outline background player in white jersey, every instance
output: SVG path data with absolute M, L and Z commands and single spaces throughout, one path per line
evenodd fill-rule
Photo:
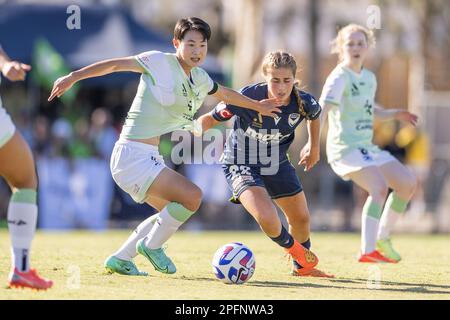
M 193 17 L 177 21 L 174 31 L 173 45 L 177 49 L 175 54 L 152 51 L 133 56 L 102 61 L 73 72 L 56 80 L 49 98 L 59 97 L 75 83 L 84 79 L 121 71 L 130 71 L 142 74 L 136 96 L 128 113 L 119 139 L 114 148 L 110 164 L 112 175 L 117 184 L 139 203 L 145 202 L 157 209 L 159 213 L 157 217 L 151 217 L 141 223 L 117 252 L 106 259 L 105 266 L 109 271 L 129 275 L 144 275 L 136 267 L 132 260 L 137 255 L 136 251 L 146 257 L 158 271 L 171 274 L 176 271 L 175 265 L 165 254 L 162 246 L 175 232 L 200 206 L 202 193 L 198 187 L 183 176 L 166 167 L 158 151 L 160 136 L 178 129 L 192 130 L 194 126 L 194 115 L 207 95 L 272 116 L 278 111 L 276 99 L 261 101 L 252 100 L 230 89 L 223 87 L 212 81 L 208 74 L 199 67 L 206 57 L 208 43 L 211 33 L 209 25 L 199 18 Z
M 26 287 L 36 289 L 48 289 L 53 285 L 52 281 L 40 277 L 35 270 L 30 268 L 30 250 L 36 227 L 38 211 L 36 203 L 37 197 L 37 179 L 32 152 L 22 136 L 16 129 L 9 116 L 3 108 L 0 100 L 0 174 L 10 186 L 12 194 L 8 208 L 7 217 L 8 226 L 11 238 L 12 269 L 9 278 L 9 287 Z M 11 81 L 24 81 L 27 71 L 32 70 L 30 66 L 16 61 L 12 61 L 0 46 L 0 72 Z
M 321 118 L 322 125 L 328 115 L 327 156 L 333 171 L 344 179 L 352 181 L 368 192 L 368 197 L 364 205 L 362 215 L 362 238 L 360 262 L 398 262 L 401 258 L 392 246 L 390 239 L 390 231 L 398 218 L 405 212 L 407 205 L 413 194 L 417 184 L 415 176 L 403 165 L 387 151 L 382 151 L 372 142 L 374 117 L 381 120 L 397 119 L 416 125 L 418 117 L 405 110 L 395 109 L 385 109 L 375 104 L 374 100 L 377 86 L 375 75 L 363 66 L 365 59 L 370 48 L 374 46 L 375 40 L 373 33 L 361 25 L 350 24 L 340 30 L 333 43 L 332 52 L 339 54 L 339 63 L 326 80 L 320 100 L 323 110 Z M 389 188 L 393 190 L 388 196 Z
M 204 131 L 221 122 L 234 118 L 233 130 L 227 138 L 223 155 L 222 167 L 233 196 L 232 202 L 242 204 L 258 223 L 265 234 L 287 252 L 293 259 L 293 267 L 292 274 L 296 276 L 334 277 L 315 268 L 318 263 L 317 257 L 309 250 L 311 246 L 310 235 L 310 217 L 306 197 L 299 179 L 287 155 L 288 150 L 295 137 L 295 129 L 306 118 L 309 138 L 301 152 L 299 165 L 304 165 L 308 172 L 319 160 L 320 106 L 312 95 L 300 90 L 295 84 L 297 65 L 293 56 L 287 52 L 278 51 L 267 54 L 261 66 L 265 82 L 249 85 L 240 91 L 249 98 L 261 100 L 270 97 L 279 97 L 284 104 L 276 118 L 265 117 L 252 110 L 240 108 L 228 103 L 219 103 L 213 111 L 200 117 L 199 121 Z M 289 231 L 282 224 L 275 205 L 279 207 L 287 218 Z M 273 171 L 265 170 L 268 163 L 264 160 L 266 152 L 271 154 L 270 166 L 278 168 Z

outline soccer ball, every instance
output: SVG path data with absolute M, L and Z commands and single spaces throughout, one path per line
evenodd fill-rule
M 216 277 L 223 282 L 229 284 L 242 284 L 249 280 L 252 276 L 255 270 L 255 259 L 251 250 L 246 246 L 241 243 L 233 242 L 225 245 L 218 249 L 214 255 L 212 263 L 213 271 Z

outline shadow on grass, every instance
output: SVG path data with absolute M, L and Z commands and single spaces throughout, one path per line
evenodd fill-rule
M 324 278 L 316 280 L 323 281 L 323 283 L 297 282 L 297 280 L 309 280 L 307 279 L 295 278 L 296 280 L 292 282 L 266 281 L 254 281 L 250 280 L 245 286 L 256 287 L 290 288 L 303 288 L 328 289 L 361 290 L 386 291 L 389 292 L 415 293 L 430 294 L 437 294 L 450 295 L 450 286 L 444 285 L 426 284 L 406 283 L 402 282 L 378 281 L 380 288 L 367 288 L 367 279 L 354 279 L 338 278 L 328 279 Z M 179 279 L 191 281 L 203 281 L 216 282 L 219 280 L 212 278 L 194 277 L 192 278 L 183 276 Z M 357 287 L 340 286 L 339 283 L 346 284 L 352 284 L 361 285 Z M 393 288 L 388 286 L 402 286 L 407 288 Z M 437 289 L 443 289 L 441 290 L 435 290 Z
M 450 294 L 450 285 L 425 284 L 423 283 L 413 283 L 390 281 L 384 281 L 382 280 L 378 282 L 382 286 L 398 286 L 411 287 L 409 288 L 400 289 L 390 288 L 381 288 L 378 290 L 385 290 L 408 291 L 412 292 L 425 293 Z M 362 279 L 358 278 L 354 279 L 337 278 L 329 280 L 333 282 L 344 283 L 367 283 L 367 279 Z M 447 290 L 449 291 L 431 290 L 427 288 Z

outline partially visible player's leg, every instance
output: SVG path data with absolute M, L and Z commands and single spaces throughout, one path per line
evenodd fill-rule
M 52 281 L 40 278 L 34 270 L 30 269 L 30 250 L 32 241 L 35 233 L 38 213 L 37 203 L 37 178 L 32 154 L 30 149 L 20 133 L 16 131 L 10 140 L 0 147 L 0 175 L 4 177 L 12 189 L 12 194 L 7 215 L 8 225 L 11 238 L 12 268 L 9 281 L 11 286 L 28 287 L 39 289 L 46 289 L 52 287 Z
M 158 213 L 156 213 L 139 224 L 129 237 L 116 252 L 105 260 L 105 266 L 108 271 L 126 275 L 148 275 L 144 272 L 140 272 L 132 260 L 137 256 L 136 245 L 137 241 L 145 237 L 149 233 L 158 217 Z M 168 201 L 158 198 L 150 196 L 145 200 L 149 205 L 153 207 L 159 212 L 168 204 Z
M 270 197 L 267 192 L 263 187 L 255 186 L 251 186 L 241 193 L 239 200 L 245 208 L 253 217 L 257 222 L 264 233 L 271 238 L 275 238 L 279 236 L 282 229 L 282 225 L 277 213 L 276 209 Z
M 239 197 L 239 199 L 249 213 L 253 216 L 267 236 L 279 245 L 284 248 L 287 253 L 291 254 L 294 260 L 298 261 L 303 265 L 310 267 L 314 267 L 317 263 L 317 257 L 311 252 L 300 244 L 282 225 L 275 207 L 268 193 L 264 188 L 257 186 L 252 186 L 244 190 Z
M 387 196 L 388 190 L 387 182 L 384 178 L 380 169 L 375 166 L 369 166 L 355 172 L 350 173 L 348 176 L 352 181 L 362 188 L 367 191 L 369 195 L 364 205 L 362 213 L 362 218 L 361 235 L 362 237 L 360 262 L 380 262 L 384 259 L 376 250 L 376 243 L 378 230 L 384 202 Z M 382 262 L 391 262 L 389 258 Z
M 310 249 L 311 245 L 310 236 L 310 216 L 305 195 L 303 191 L 291 196 L 279 198 L 274 200 L 277 205 L 278 205 L 285 215 L 289 224 L 289 231 L 298 242 L 300 242 L 303 247 Z M 294 264 L 293 275 L 323 277 L 335 277 L 314 268 L 304 268 L 301 264 L 294 260 Z
M 147 196 L 156 197 L 167 201 L 167 205 L 160 211 L 156 222 L 146 237 L 137 242 L 137 252 L 148 258 L 155 268 L 157 270 L 164 273 L 174 273 L 176 270 L 175 266 L 171 261 L 164 253 L 162 246 L 178 229 L 184 223 L 197 211 L 201 203 L 202 193 L 200 189 L 186 178 L 171 169 L 165 167 L 158 175 L 147 191 Z
M 390 237 L 391 230 L 399 218 L 403 215 L 406 210 L 407 205 L 413 194 L 417 185 L 417 179 L 412 172 L 398 161 L 397 160 L 386 163 L 379 168 L 392 191 L 389 195 L 384 208 L 379 228 L 377 246 L 378 250 L 388 257 L 397 261 L 401 261 L 401 256 L 394 249 L 391 242 Z
M 309 210 L 307 204 L 306 198 L 303 191 L 291 196 L 274 199 L 275 203 L 278 205 L 285 215 L 287 219 L 289 226 L 289 231 L 293 236 L 297 240 L 301 243 L 305 243 L 309 240 L 310 236 L 310 217 Z

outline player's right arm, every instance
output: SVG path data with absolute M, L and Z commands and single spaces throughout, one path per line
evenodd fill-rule
M 116 72 L 123 72 L 127 71 L 132 72 L 141 73 L 145 72 L 144 68 L 137 62 L 135 56 L 104 60 L 87 66 L 78 70 L 74 71 L 67 75 L 59 78 L 55 81 L 50 95 L 47 101 L 51 101 L 54 97 L 59 97 L 72 87 L 75 83 L 84 79 L 102 76 L 105 75 Z

